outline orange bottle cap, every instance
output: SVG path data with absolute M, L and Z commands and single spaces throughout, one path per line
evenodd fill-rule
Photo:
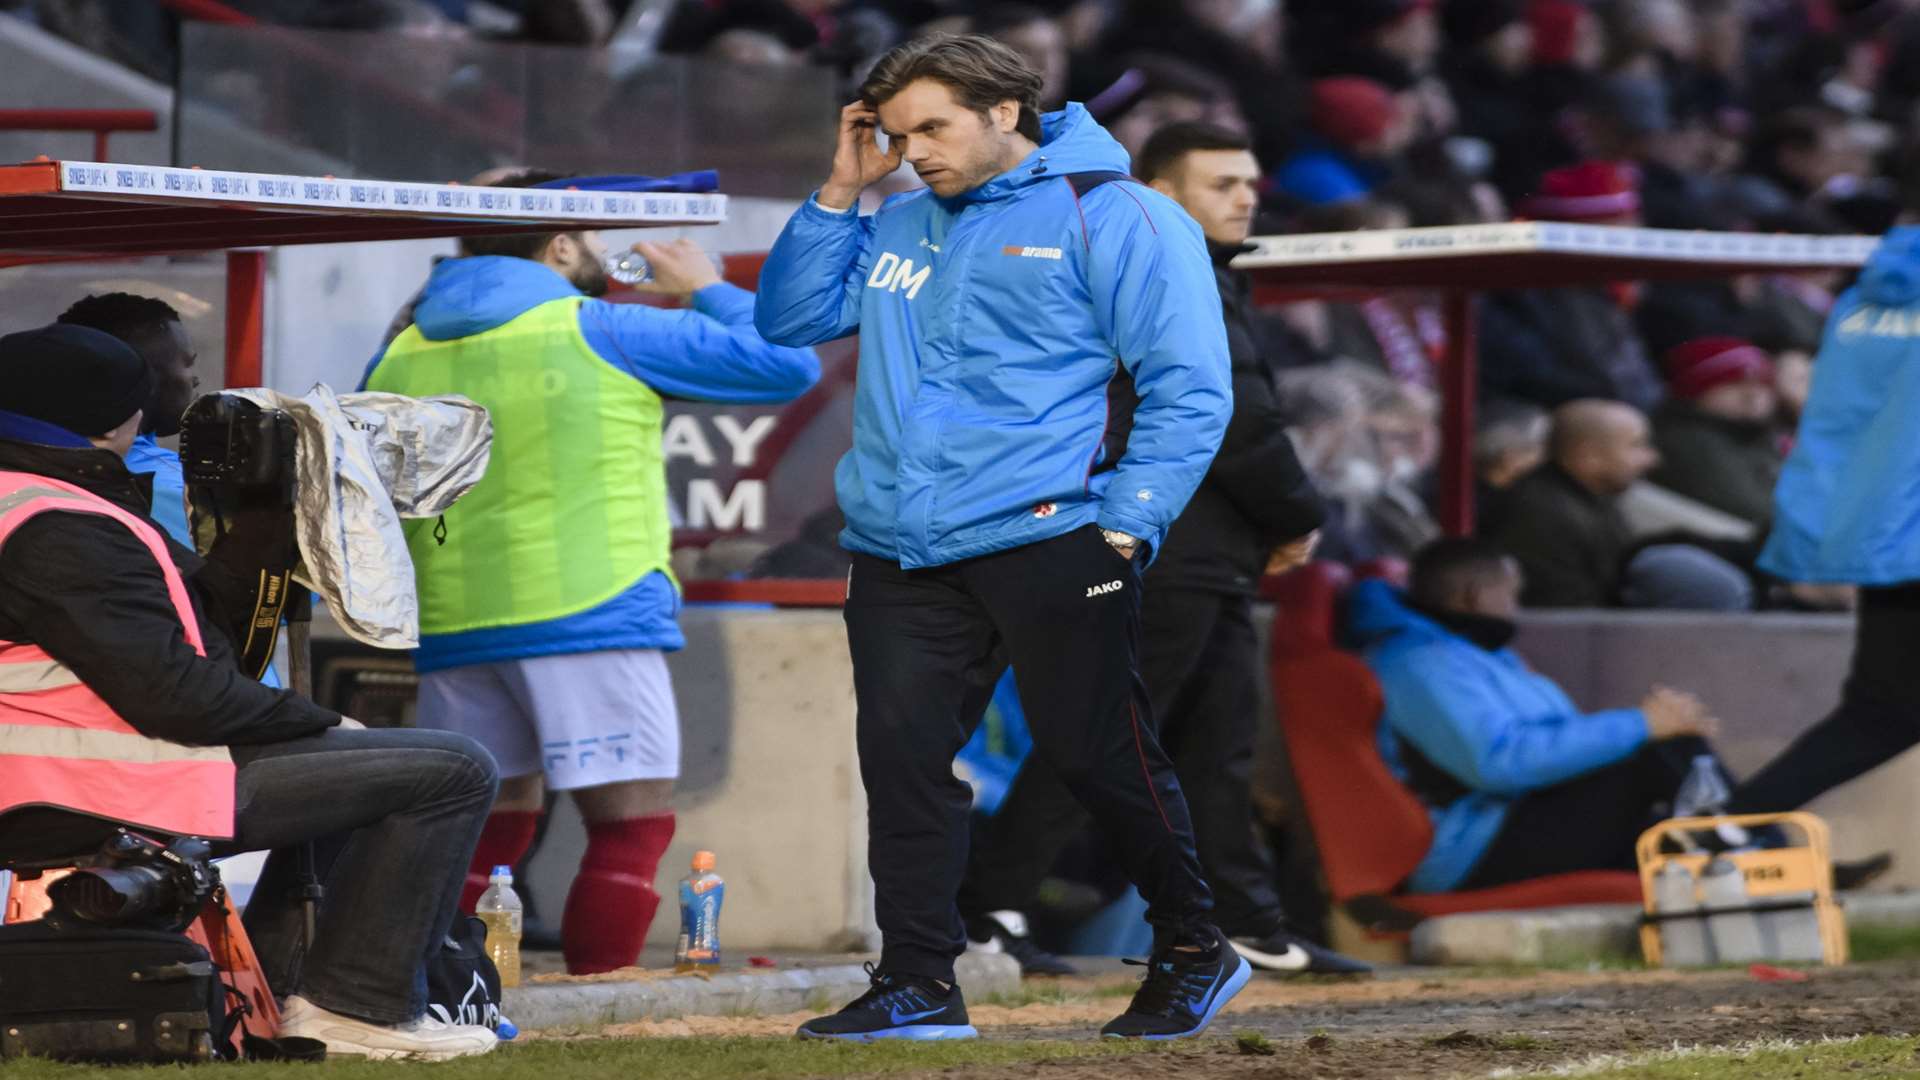
M 713 870 L 716 865 L 716 855 L 710 851 L 697 851 L 692 858 L 692 869 L 697 872 L 705 872 Z

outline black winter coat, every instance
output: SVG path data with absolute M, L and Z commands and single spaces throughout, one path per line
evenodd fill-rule
M 42 513 L 19 526 L 0 547 L 0 640 L 35 644 L 72 671 L 130 725 L 145 735 L 191 745 L 243 745 L 276 743 L 316 734 L 339 723 L 340 716 L 288 690 L 272 690 L 245 676 L 237 667 L 218 597 L 239 595 L 219 567 L 167 539 L 168 550 L 193 599 L 207 656 L 195 655 L 170 599 L 163 573 L 146 547 L 119 523 L 99 515 L 56 512 Z M 30 473 L 77 485 L 150 522 L 150 493 L 115 454 L 97 449 L 68 449 L 0 439 L 0 470 Z
M 1299 462 L 1278 407 L 1272 371 L 1254 324 L 1250 282 L 1245 274 L 1230 270 L 1227 263 L 1244 249 L 1210 244 L 1221 295 L 1231 363 L 1233 411 L 1224 439 L 1204 479 L 1170 531 L 1146 579 L 1148 588 L 1176 588 L 1249 596 L 1254 593 L 1272 548 L 1309 534 L 1325 522 L 1326 510 Z

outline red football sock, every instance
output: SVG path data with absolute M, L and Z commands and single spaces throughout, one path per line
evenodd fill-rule
M 568 974 L 590 974 L 636 965 L 649 927 L 661 902 L 654 885 L 658 865 L 674 834 L 675 816 L 671 813 L 587 825 L 588 846 L 568 897 L 562 925 L 563 948 Z
M 541 815 L 539 811 L 499 811 L 488 816 L 475 850 L 463 888 L 460 903 L 460 912 L 471 914 L 479 898 L 489 885 L 489 877 L 493 867 L 503 865 L 517 867 L 531 847 Z

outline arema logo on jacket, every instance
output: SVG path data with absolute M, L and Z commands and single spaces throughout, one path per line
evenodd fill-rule
M 1077 104 L 1044 117 L 1041 147 L 1015 167 L 964 195 L 943 199 L 923 190 L 892 197 L 872 216 L 826 210 L 811 199 L 795 214 L 769 255 L 756 304 L 756 326 L 768 340 L 783 344 L 816 343 L 860 332 L 854 444 L 835 471 L 845 547 L 912 567 L 938 565 L 1048 539 L 1093 523 L 1141 537 L 1153 551 L 1206 472 L 1231 410 L 1229 363 L 1217 285 L 1199 228 L 1176 204 L 1138 183 L 1111 181 L 1077 196 L 1070 174 L 1127 172 L 1126 151 Z M 1124 365 L 1141 400 L 1120 461 L 1105 461 L 1109 382 Z

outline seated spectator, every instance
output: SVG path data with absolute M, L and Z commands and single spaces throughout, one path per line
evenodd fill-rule
M 1495 401 L 1484 406 L 1473 444 L 1477 510 L 1483 519 L 1497 515 L 1499 502 L 1520 479 L 1541 465 L 1546 457 L 1550 420 L 1545 410 L 1522 403 Z
M 1481 394 L 1511 397 L 1551 408 L 1581 398 L 1607 398 L 1622 401 L 1644 412 L 1652 409 L 1663 395 L 1660 381 L 1624 306 L 1631 290 L 1594 286 L 1568 286 L 1490 294 L 1483 310 L 1481 332 Z M 1639 200 L 1632 172 L 1611 163 L 1595 161 L 1551 172 L 1543 178 L 1538 191 L 1519 206 L 1521 216 L 1542 220 L 1625 225 L 1638 224 Z
M 1045 112 L 1060 109 L 1066 103 L 1069 80 L 1069 54 L 1066 34 L 1057 21 L 1040 8 L 1023 3 L 995 3 L 973 18 L 971 30 L 1001 41 L 1016 50 L 1042 78 L 1040 105 Z
M 1334 76 L 1315 81 L 1309 89 L 1309 135 L 1302 136 L 1295 151 L 1274 174 L 1273 183 L 1281 192 L 1312 206 L 1359 200 L 1395 174 L 1399 157 L 1415 136 L 1414 116 L 1405 101 L 1382 83 L 1355 76 Z
M 146 361 L 120 340 L 90 328 L 57 324 L 0 338 L 0 491 L 12 505 L 0 538 L 0 653 L 19 652 L 28 664 L 51 664 L 43 690 L 0 698 L 0 810 L 17 836 L 66 827 L 76 815 L 137 826 L 161 836 L 197 835 L 216 841 L 215 854 L 274 849 L 246 912 L 247 930 L 273 990 L 286 998 L 280 1035 L 318 1039 L 337 1055 L 448 1058 L 488 1052 L 497 1040 L 486 1027 L 447 1024 L 426 1015 L 426 960 L 446 939 L 469 859 L 496 788 L 494 762 L 464 736 L 429 731 L 369 730 L 288 691 L 268 689 L 240 673 L 225 628 L 245 621 L 218 609 L 222 568 L 169 540 L 148 514 L 148 498 L 124 463 L 154 379 Z M 296 847 L 327 838 L 348 838 L 321 872 L 328 885 L 315 938 L 302 950 L 303 916 L 294 892 Z M 83 759 L 32 736 L 50 729 L 113 736 Z M 147 786 L 122 783 L 130 764 L 178 767 L 177 782 Z
M 1770 116 L 1760 127 L 1748 147 L 1747 176 L 1743 178 L 1744 196 L 1758 208 L 1770 208 L 1777 213 L 1786 213 L 1797 207 L 1831 207 L 1835 201 L 1853 193 L 1857 179 L 1871 171 L 1867 154 L 1859 146 L 1843 113 L 1821 106 L 1797 106 Z
M 1348 629 L 1381 684 L 1384 706 L 1378 746 L 1389 767 L 1428 805 L 1435 831 L 1432 847 L 1406 883 L 1414 893 L 1477 889 L 1551 874 L 1635 867 L 1634 844 L 1644 828 L 1666 817 L 1695 756 L 1710 752 L 1703 740 L 1717 732 L 1718 722 L 1695 696 L 1655 686 L 1638 707 L 1583 713 L 1554 681 L 1534 672 L 1508 646 L 1516 633 L 1523 579 L 1518 563 L 1495 546 L 1469 539 L 1447 539 L 1432 544 L 1415 559 L 1407 595 L 1376 579 L 1356 584 L 1347 602 Z
M 1352 75 L 1394 84 L 1409 82 L 1431 72 L 1442 43 L 1434 0 L 1342 0 L 1336 3 L 1296 4 L 1303 47 L 1300 51 L 1311 72 L 1321 75 Z
M 1687 342 L 1669 351 L 1665 360 L 1671 396 L 1653 416 L 1654 441 L 1662 461 L 1649 475 L 1653 483 L 1748 521 L 1764 532 L 1771 518 L 1773 493 L 1783 462 L 1780 431 L 1776 426 L 1775 368 L 1765 352 L 1738 338 L 1708 337 Z
M 1458 111 L 1460 134 L 1482 140 L 1493 150 L 1492 179 L 1504 193 L 1524 193 L 1546 168 L 1572 159 L 1571 150 L 1563 149 L 1550 161 L 1539 156 L 1565 143 L 1555 127 L 1555 111 L 1529 95 L 1528 85 L 1533 36 L 1522 0 L 1454 0 L 1443 8 L 1443 20 L 1452 48 L 1442 57 L 1442 69 Z
M 1122 74 L 1085 104 L 1088 110 L 1132 156 L 1138 156 L 1152 134 L 1168 124 L 1179 122 L 1206 122 L 1241 133 L 1248 127 L 1228 86 L 1209 72 L 1172 57 L 1146 54 L 1128 57 Z
M 1367 406 L 1367 425 L 1377 466 L 1383 481 L 1379 493 L 1366 506 L 1366 518 L 1378 548 L 1369 558 L 1410 559 L 1418 550 L 1440 535 L 1440 529 L 1421 493 L 1426 486 L 1439 456 L 1438 398 L 1432 391 L 1396 380 L 1378 370 L 1342 365 L 1360 388 Z
M 1318 554 L 1323 559 L 1348 563 L 1364 562 L 1380 554 L 1380 544 L 1367 519 L 1367 510 L 1385 485 L 1368 429 L 1368 403 L 1349 365 L 1322 364 L 1282 371 L 1276 379 L 1276 402 L 1302 465 L 1328 510 Z
M 1481 530 L 1484 537 L 1516 557 L 1525 576 L 1524 602 L 1530 607 L 1604 607 L 1616 604 L 1620 576 L 1631 542 L 1615 500 L 1659 462 L 1650 440 L 1648 422 L 1638 410 L 1618 402 L 1583 400 L 1566 404 L 1554 413 L 1546 463 L 1515 483 Z

